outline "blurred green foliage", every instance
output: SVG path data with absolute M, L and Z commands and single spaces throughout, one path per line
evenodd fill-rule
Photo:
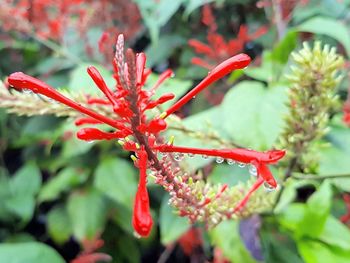
M 51 116 L 21 117 L 10 114 L 0 109 L 0 262 L 37 263 L 57 263 L 71 260 L 77 256 L 85 239 L 102 238 L 106 243 L 101 250 L 113 257 L 113 262 L 152 262 L 165 255 L 171 258 L 170 262 L 195 259 L 196 253 L 200 253 L 213 260 L 215 250 L 219 250 L 223 257 L 233 262 L 260 262 L 251 254 L 251 247 L 245 245 L 239 230 L 240 221 L 225 221 L 207 233 L 202 225 L 194 226 L 203 230 L 201 249 L 192 255 L 185 255 L 176 241 L 191 227 L 186 219 L 176 216 L 168 204 L 168 197 L 160 187 L 150 182 L 151 209 L 156 226 L 148 239 L 140 241 L 134 237 L 131 222 L 134 195 L 137 187 L 137 172 L 129 158 L 129 153 L 122 151 L 115 142 L 87 143 L 75 138 L 76 129 L 71 120 Z M 158 73 L 171 66 L 177 76 L 163 84 L 161 93 L 172 92 L 179 98 L 208 72 L 191 64 L 190 59 L 196 54 L 186 45 L 189 38 L 204 39 L 208 30 L 201 22 L 201 7 L 208 2 L 214 4 L 217 23 L 227 39 L 237 37 L 234 25 L 242 23 L 252 26 L 269 24 L 269 32 L 254 43 L 250 43 L 258 53 L 256 61 L 248 68 L 239 73 L 233 73 L 229 79 L 229 86 L 221 104 L 209 107 L 205 97 L 199 96 L 184 111 L 182 120 L 175 119 L 174 123 L 196 132 L 258 150 L 267 150 L 275 145 L 285 124 L 288 83 L 284 77 L 289 67 L 289 54 L 300 46 L 303 40 L 319 40 L 338 47 L 348 61 L 350 54 L 350 36 L 349 29 L 350 1 L 311 0 L 304 6 L 300 0 L 284 22 L 285 34 L 279 37 L 275 25 L 276 11 L 269 5 L 260 9 L 256 7 L 256 1 L 223 0 L 211 1 L 197 0 L 149 1 L 135 0 L 141 14 L 143 28 L 129 44 L 136 48 L 142 47 L 148 55 L 148 65 Z M 261 245 L 260 253 L 267 263 L 321 263 L 350 261 L 350 230 L 338 218 L 347 212 L 341 196 L 350 191 L 350 129 L 341 122 L 342 113 L 339 108 L 332 116 L 328 134 L 319 143 L 319 172 L 309 178 L 305 175 L 287 180 L 275 210 L 260 216 L 261 225 L 257 239 Z M 53 86 L 79 93 L 94 94 L 98 92 L 85 70 L 88 65 L 95 65 L 101 72 L 108 85 L 113 87 L 114 83 L 110 68 L 103 63 L 100 56 L 87 56 L 84 42 L 74 30 L 66 29 L 63 43 L 39 41 L 31 35 L 3 31 L 0 23 L 0 76 L 3 81 L 10 72 L 21 71 L 38 76 Z M 246 180 L 247 170 L 195 157 L 184 162 L 184 167 L 191 172 L 204 167 L 208 181 L 233 185 Z M 178 145 L 216 147 L 220 142 L 196 136 L 170 128 L 166 135 L 174 135 Z M 89 27 L 90 37 L 96 51 L 100 31 Z M 344 101 L 349 83 L 345 78 L 339 89 L 339 96 Z M 154 83 L 157 75 L 151 75 L 149 83 Z M 282 175 L 285 171 L 277 170 L 273 173 Z M 283 7 L 289 1 L 281 1 Z

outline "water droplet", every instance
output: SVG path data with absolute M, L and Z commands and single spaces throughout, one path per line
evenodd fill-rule
M 220 157 L 217 157 L 216 159 L 216 163 L 220 164 L 224 162 L 224 158 Z
M 204 159 L 208 159 L 209 157 L 206 155 L 202 155 L 203 160 Z
M 51 98 L 46 98 L 47 101 L 51 103 L 55 103 L 58 102 L 53 99 Z
M 250 164 L 248 168 L 248 170 L 250 174 L 250 175 L 255 176 L 257 176 L 257 170 L 255 166 L 251 164 Z
M 268 193 L 269 192 L 274 191 L 276 189 L 270 185 L 266 182 L 265 181 L 263 185 L 265 189 Z
M 134 230 L 133 234 L 135 238 L 140 239 L 141 237 L 141 235 L 140 235 L 135 231 Z
M 87 141 L 87 143 L 91 144 L 95 142 L 94 140 L 89 140 L 91 141 Z
M 163 156 L 167 156 L 169 154 L 166 152 L 161 152 L 159 153 Z
M 174 156 L 174 160 L 177 161 L 182 161 L 184 157 L 184 154 L 180 153 L 175 153 Z
M 244 163 L 238 162 L 238 167 L 243 168 L 247 165 Z
M 34 93 L 31 91 L 33 90 L 28 89 L 22 89 L 23 93 L 28 94 Z
M 189 158 L 193 158 L 195 155 L 193 153 L 189 153 L 187 154 Z
M 231 159 L 228 159 L 226 160 L 228 165 L 232 165 L 235 164 L 235 161 Z

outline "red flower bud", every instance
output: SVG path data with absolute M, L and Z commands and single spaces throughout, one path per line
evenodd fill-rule
M 251 60 L 249 56 L 245 54 L 239 54 L 226 60 L 213 69 L 211 72 L 209 72 L 207 77 L 203 79 L 200 83 L 173 105 L 164 113 L 162 117 L 165 118 L 172 113 L 176 111 L 198 94 L 200 92 L 214 82 L 223 77 L 234 70 L 242 69 L 249 65 Z
M 126 130 L 113 132 L 111 133 L 102 131 L 98 129 L 94 128 L 85 128 L 78 131 L 77 136 L 79 139 L 87 141 L 100 140 L 109 140 L 114 139 L 123 138 L 131 134 L 129 133 L 131 132 L 124 131 Z
M 140 174 L 139 183 L 137 191 L 135 198 L 132 222 L 134 230 L 142 237 L 147 237 L 151 230 L 153 225 L 153 221 L 150 213 L 149 198 L 147 189 L 146 184 L 146 176 L 147 176 L 146 172 L 147 166 L 147 154 L 145 151 L 143 146 L 142 148 L 138 153 L 139 159 L 138 163 Z
M 152 120 L 146 125 L 141 125 L 139 126 L 139 130 L 142 132 L 147 132 L 155 134 L 160 132 L 161 131 L 165 130 L 167 126 L 166 122 L 163 119 L 157 118 Z

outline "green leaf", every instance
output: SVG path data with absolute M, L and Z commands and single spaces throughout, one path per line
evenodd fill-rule
M 40 172 L 38 168 L 34 163 L 30 162 L 24 166 L 14 174 L 14 176 L 11 181 L 10 186 L 11 192 L 15 195 L 35 195 L 38 191 L 40 189 L 41 183 L 41 176 Z
M 103 94 L 96 86 L 92 79 L 90 77 L 87 72 L 87 67 L 91 65 L 95 66 L 98 69 L 106 83 L 112 89 L 115 85 L 115 81 L 110 71 L 109 71 L 102 66 L 97 64 L 90 64 L 92 63 L 86 64 L 84 63 L 79 65 L 72 71 L 70 76 L 70 80 L 68 84 L 69 91 L 76 92 L 78 93 L 81 92 L 85 94 L 101 95 L 102 96 Z
M 308 239 L 302 239 L 297 241 L 298 250 L 306 263 L 328 263 L 332 262 L 341 263 L 348 263 L 350 258 L 350 250 L 345 251 L 322 243 L 314 240 Z
M 276 61 L 277 61 L 283 65 L 287 63 L 289 58 L 290 53 L 294 50 L 297 44 L 297 35 L 298 35 L 296 31 L 292 30 L 287 33 L 284 37 L 274 48 L 271 54 L 271 58 Z
M 329 216 L 326 222 L 323 230 L 319 237 L 319 238 L 322 242 L 326 243 L 335 247 L 338 247 L 342 249 L 350 251 L 350 231 L 348 227 L 347 227 L 333 216 Z
M 107 196 L 113 200 L 127 207 L 132 207 L 133 202 L 137 187 L 136 172 L 135 168 L 131 164 L 131 163 L 125 160 L 116 158 L 107 158 L 102 161 L 97 168 L 95 174 L 94 186 Z
M 303 204 L 298 203 L 294 203 L 290 205 L 289 204 L 288 208 L 283 211 L 283 213 L 279 214 L 277 218 L 280 225 L 296 235 L 299 235 L 299 232 L 297 232 L 298 229 L 305 216 L 306 212 L 306 206 Z
M 48 232 L 53 240 L 58 244 L 62 244 L 66 242 L 69 238 L 71 236 L 72 232 L 71 226 L 68 214 L 65 208 L 66 207 L 58 206 L 54 208 L 48 213 L 47 220 L 47 222 Z
M 176 0 L 170 1 L 164 0 L 160 0 L 156 2 L 154 1 L 134 0 L 138 6 L 145 24 L 149 30 L 152 42 L 157 42 L 159 34 L 160 28 L 165 25 L 180 7 L 184 0 Z
M 300 234 L 312 237 L 318 237 L 323 230 L 325 224 L 330 212 L 332 195 L 332 190 L 329 181 L 324 181 L 320 187 L 315 193 L 311 195 L 306 204 L 306 212 L 303 219 L 298 228 L 298 231 Z
M 5 209 L 4 213 L 5 213 L 4 219 L 14 216 L 21 219 L 22 223 L 28 222 L 32 217 L 34 211 L 35 205 L 35 201 L 34 197 L 40 188 L 41 184 L 41 176 L 40 172 L 38 168 L 34 163 L 31 162 L 26 164 L 16 172 L 11 180 L 8 181 L 9 186 L 9 190 L 2 199 L 2 207 L 0 204 L 1 209 Z
M 75 126 L 73 122 L 67 122 L 64 126 L 62 130 L 62 135 L 66 132 L 71 133 L 73 133 L 73 136 L 72 136 L 68 139 L 63 142 L 62 156 L 67 159 L 69 159 L 75 156 L 84 154 L 88 152 L 94 145 L 94 142 L 88 142 L 78 139 L 75 134 L 80 129 Z
M 44 185 L 41 189 L 39 193 L 38 200 L 40 202 L 53 200 L 59 197 L 62 192 L 67 191 L 73 187 L 78 185 L 86 181 L 88 177 L 87 171 L 80 168 L 67 167 L 61 171 Z
M 334 147 L 330 147 L 326 149 L 322 149 L 320 153 L 319 170 L 319 175 L 340 175 L 344 174 L 345 175 L 350 173 L 349 153 L 345 152 L 338 148 Z M 330 181 L 339 188 L 346 191 L 350 191 L 350 178 L 335 178 Z
M 216 165 L 208 178 L 209 181 L 215 184 L 222 183 L 222 184 L 226 184 L 229 186 L 234 186 L 238 184 L 236 183 L 242 182 L 246 182 L 249 178 L 249 176 L 246 176 L 250 173 L 246 170 L 249 168 L 241 168 L 236 165 L 232 165 L 221 164 L 217 165 Z
M 35 207 L 35 201 L 33 195 L 21 194 L 18 195 L 14 195 L 5 200 L 5 207 L 6 207 L 8 211 L 15 215 L 22 220 L 22 224 L 27 222 L 32 218 Z
M 36 242 L 26 242 L 28 243 L 6 244 L 0 244 L 0 263 L 49 263 L 47 262 L 54 263 L 65 263 L 64 259 L 52 248 L 44 244 Z
M 190 226 L 187 219 L 183 217 L 178 216 L 171 207 L 168 203 L 169 198 L 166 194 L 163 198 L 160 210 L 160 219 L 159 217 L 160 228 L 161 244 L 166 245 L 176 241 L 180 236 L 188 230 Z
M 244 70 L 244 74 L 254 79 L 269 83 L 275 83 L 275 81 L 278 85 L 278 80 L 284 68 L 284 64 L 280 64 L 286 54 L 284 52 L 282 55 L 282 51 L 281 49 L 277 49 L 275 54 L 274 54 L 270 51 L 265 50 L 262 55 L 262 62 L 260 66 L 251 66 L 245 69 Z M 285 50 L 284 50 L 283 51 L 287 53 L 289 52 Z
M 226 132 L 230 133 L 234 140 L 245 146 L 260 150 L 265 150 L 272 147 L 282 130 L 284 122 L 283 117 L 286 110 L 284 103 L 286 96 L 286 87 L 274 87 L 267 89 L 260 82 L 248 81 L 244 81 L 228 92 L 222 104 L 223 110 L 221 114 L 223 114 L 222 119 L 225 120 L 222 124 Z
M 177 47 L 182 46 L 186 44 L 186 40 L 178 35 L 162 35 L 159 40 L 159 41 L 151 43 L 151 45 L 146 49 L 147 61 L 147 66 L 151 68 L 152 67 L 166 61 L 173 53 L 176 49 Z
M 204 5 L 215 1 L 213 0 L 189 0 L 186 7 L 184 15 L 187 16 L 191 14 L 194 10 Z
M 294 200 L 297 195 L 297 188 L 301 186 L 299 181 L 294 181 L 290 179 L 288 180 L 287 180 L 284 186 L 284 189 L 281 194 L 279 201 L 274 210 L 275 213 L 279 213 L 285 209 L 289 207 L 287 206 Z
M 251 263 L 256 262 L 251 256 L 247 250 L 242 242 L 239 234 L 238 223 L 237 221 L 231 221 L 225 221 L 221 223 L 209 232 L 209 234 L 214 245 L 220 248 L 225 258 L 229 259 L 232 262 L 238 262 Z
M 314 17 L 299 25 L 296 29 L 301 32 L 310 32 L 315 34 L 319 34 L 326 35 L 336 40 L 343 45 L 346 51 L 348 56 L 350 56 L 350 35 L 348 29 L 344 23 L 339 20 L 334 19 L 325 17 Z
M 105 223 L 106 215 L 106 201 L 102 195 L 96 190 L 91 189 L 86 191 L 76 192 L 72 193 L 68 200 L 67 209 L 70 220 L 73 230 L 74 236 L 79 240 L 87 239 L 91 239 L 95 237 L 97 233 L 102 232 Z

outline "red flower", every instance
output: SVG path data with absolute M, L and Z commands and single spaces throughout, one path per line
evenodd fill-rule
M 240 26 L 237 38 L 226 41 L 223 36 L 217 33 L 217 25 L 209 5 L 205 5 L 203 8 L 202 22 L 208 27 L 207 44 L 202 42 L 195 39 L 190 39 L 188 43 L 194 49 L 196 53 L 200 55 L 204 55 L 204 58 L 196 57 L 192 58 L 191 62 L 196 65 L 209 69 L 214 68 L 217 63 L 220 63 L 226 59 L 238 53 L 243 51 L 244 45 L 248 42 L 256 39 L 267 32 L 267 27 L 262 26 L 258 29 L 252 34 L 248 34 L 248 29 L 246 25 L 242 25 Z
M 343 117 L 343 121 L 349 128 L 350 126 L 350 100 L 349 98 L 345 104 L 344 105 L 343 110 L 344 114 Z M 350 94 L 349 97 L 350 99 Z
M 182 189 L 183 185 L 175 176 L 179 169 L 173 167 L 166 158 L 158 159 L 157 153 L 163 152 L 199 154 L 218 157 L 253 165 L 256 169 L 258 179 L 248 193 L 234 208 L 233 212 L 239 211 L 245 204 L 251 195 L 261 184 L 265 183 L 274 189 L 277 184 L 267 166 L 276 162 L 284 156 L 285 151 L 273 150 L 266 152 L 260 152 L 244 149 L 202 149 L 176 146 L 162 143 L 157 138 L 160 132 L 164 131 L 167 127 L 165 119 L 171 114 L 177 111 L 185 104 L 214 82 L 228 74 L 233 70 L 245 68 L 250 62 L 250 57 L 244 54 L 240 54 L 230 58 L 217 66 L 195 87 L 162 114 L 152 118 L 148 117 L 147 111 L 174 98 L 174 94 L 166 94 L 155 100 L 151 99 L 159 85 L 173 74 L 170 70 L 165 71 L 154 86 L 149 90 L 142 89 L 151 71 L 145 69 L 146 57 L 144 53 L 134 54 L 130 48 L 124 54 L 124 41 L 123 36 L 119 34 L 114 62 L 115 78 L 117 84 L 115 89 L 110 89 L 106 84 L 97 69 L 91 66 L 87 70 L 89 75 L 104 95 L 105 99 L 89 97 L 86 104 L 101 104 L 107 106 L 115 117 L 105 116 L 69 99 L 45 83 L 37 79 L 20 72 L 11 74 L 8 79 L 9 84 L 19 89 L 30 89 L 35 93 L 43 95 L 66 105 L 84 114 L 86 117 L 76 120 L 76 125 L 94 125 L 107 124 L 111 130 L 103 130 L 96 128 L 82 128 L 77 135 L 81 140 L 107 140 L 118 139 L 125 150 L 134 151 L 138 158 L 134 157 L 134 162 L 140 171 L 140 178 L 134 204 L 133 227 L 140 236 L 148 236 L 151 230 L 153 222 L 150 214 L 149 201 L 146 185 L 148 168 L 155 173 L 156 182 L 170 192 L 175 191 L 179 199 L 188 198 L 187 204 L 199 209 L 220 196 L 228 186 L 223 186 L 214 198 L 207 198 L 199 204 L 195 199 L 185 195 Z M 181 215 L 187 215 L 184 211 Z
M 143 237 L 147 237 L 152 229 L 153 221 L 150 213 L 149 200 L 146 184 L 147 182 L 147 172 L 146 174 L 147 167 L 147 163 L 148 157 L 143 145 L 141 150 L 137 151 L 139 159 L 138 162 L 138 167 L 140 171 L 139 183 L 134 203 L 134 208 L 133 213 L 132 222 L 134 229 L 139 235 Z

